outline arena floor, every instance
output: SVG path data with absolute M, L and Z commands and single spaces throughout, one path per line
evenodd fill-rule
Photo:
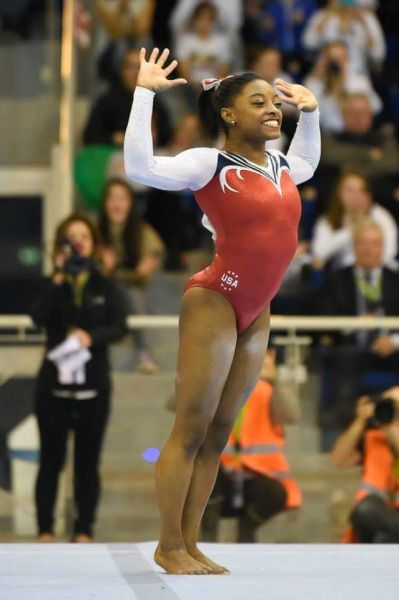
M 203 544 L 202 548 L 217 560 L 231 569 L 231 576 L 174 576 L 163 574 L 151 558 L 156 543 L 146 542 L 137 544 L 97 544 L 88 546 L 20 544 L 0 545 L 0 600 L 7 600 L 144 600 L 257 600 L 358 600 L 395 599 L 399 592 L 399 550 L 396 546 L 272 545 Z

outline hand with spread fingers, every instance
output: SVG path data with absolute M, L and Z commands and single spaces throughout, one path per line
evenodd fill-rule
M 170 53 L 169 49 L 165 49 L 159 56 L 159 49 L 154 47 L 148 60 L 145 59 L 146 51 L 143 47 L 140 52 L 140 67 L 137 79 L 137 85 L 149 89 L 154 92 L 170 89 L 179 85 L 188 83 L 186 79 L 180 78 L 171 80 L 167 78 L 174 71 L 177 65 L 177 60 L 173 60 L 165 69 L 164 66 Z
M 302 85 L 296 84 L 291 84 L 281 79 L 275 79 L 274 84 L 282 101 L 299 108 L 297 109 L 304 112 L 314 112 L 318 107 L 318 101 L 312 92 Z

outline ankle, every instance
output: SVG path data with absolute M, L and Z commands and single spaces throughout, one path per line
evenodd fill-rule
M 183 550 L 186 551 L 186 546 L 184 542 L 183 541 L 167 542 L 160 541 L 158 544 L 157 550 L 158 550 L 163 553 L 167 553 L 175 551 L 179 551 Z

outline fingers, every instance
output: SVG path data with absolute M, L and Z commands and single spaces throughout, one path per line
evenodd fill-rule
M 146 50 L 143 46 L 140 50 L 139 57 L 140 62 L 140 66 L 141 66 L 146 62 L 145 60 Z
M 164 73 L 165 77 L 167 77 L 173 72 L 176 67 L 178 63 L 178 61 L 177 60 L 173 60 L 170 64 L 169 66 L 164 69 Z
M 182 78 L 177 78 L 179 79 L 170 80 L 170 87 L 175 87 L 179 85 L 187 84 L 188 83 L 186 79 Z
M 296 101 L 292 98 L 283 94 L 280 93 L 279 96 L 280 100 L 289 104 L 297 106 L 296 105 Z
M 157 66 L 158 64 L 161 68 L 164 65 L 168 57 L 170 52 L 168 48 L 165 48 L 159 58 L 157 62 Z
M 153 49 L 148 62 L 153 64 L 155 63 L 157 58 L 159 54 L 159 49 L 157 48 L 155 48 Z

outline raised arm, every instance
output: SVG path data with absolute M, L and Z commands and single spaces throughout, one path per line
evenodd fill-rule
M 300 115 L 296 131 L 290 145 L 286 157 L 290 166 L 292 177 L 297 184 L 304 182 L 312 177 L 318 165 L 320 159 L 321 145 L 321 141 L 319 121 L 319 112 L 317 99 L 306 87 L 296 84 L 290 84 L 280 79 L 276 79 L 275 84 L 281 98 L 284 102 L 297 107 L 300 111 Z
M 164 50 L 158 59 L 159 50 L 155 49 L 152 53 L 149 60 L 145 61 L 145 50 L 142 48 L 140 56 L 140 69 L 137 82 L 138 86 L 135 91 L 133 104 L 125 136 L 124 147 L 124 155 L 125 169 L 127 176 L 137 182 L 164 190 L 181 190 L 187 188 L 195 190 L 204 186 L 211 178 L 216 167 L 217 151 L 212 149 L 204 148 L 198 148 L 185 151 L 175 157 L 154 157 L 151 130 L 151 120 L 154 95 L 156 91 L 165 90 L 187 82 L 183 79 L 170 80 L 167 78 L 176 67 L 177 61 L 172 61 L 168 67 L 163 68 L 169 54 L 169 50 Z

